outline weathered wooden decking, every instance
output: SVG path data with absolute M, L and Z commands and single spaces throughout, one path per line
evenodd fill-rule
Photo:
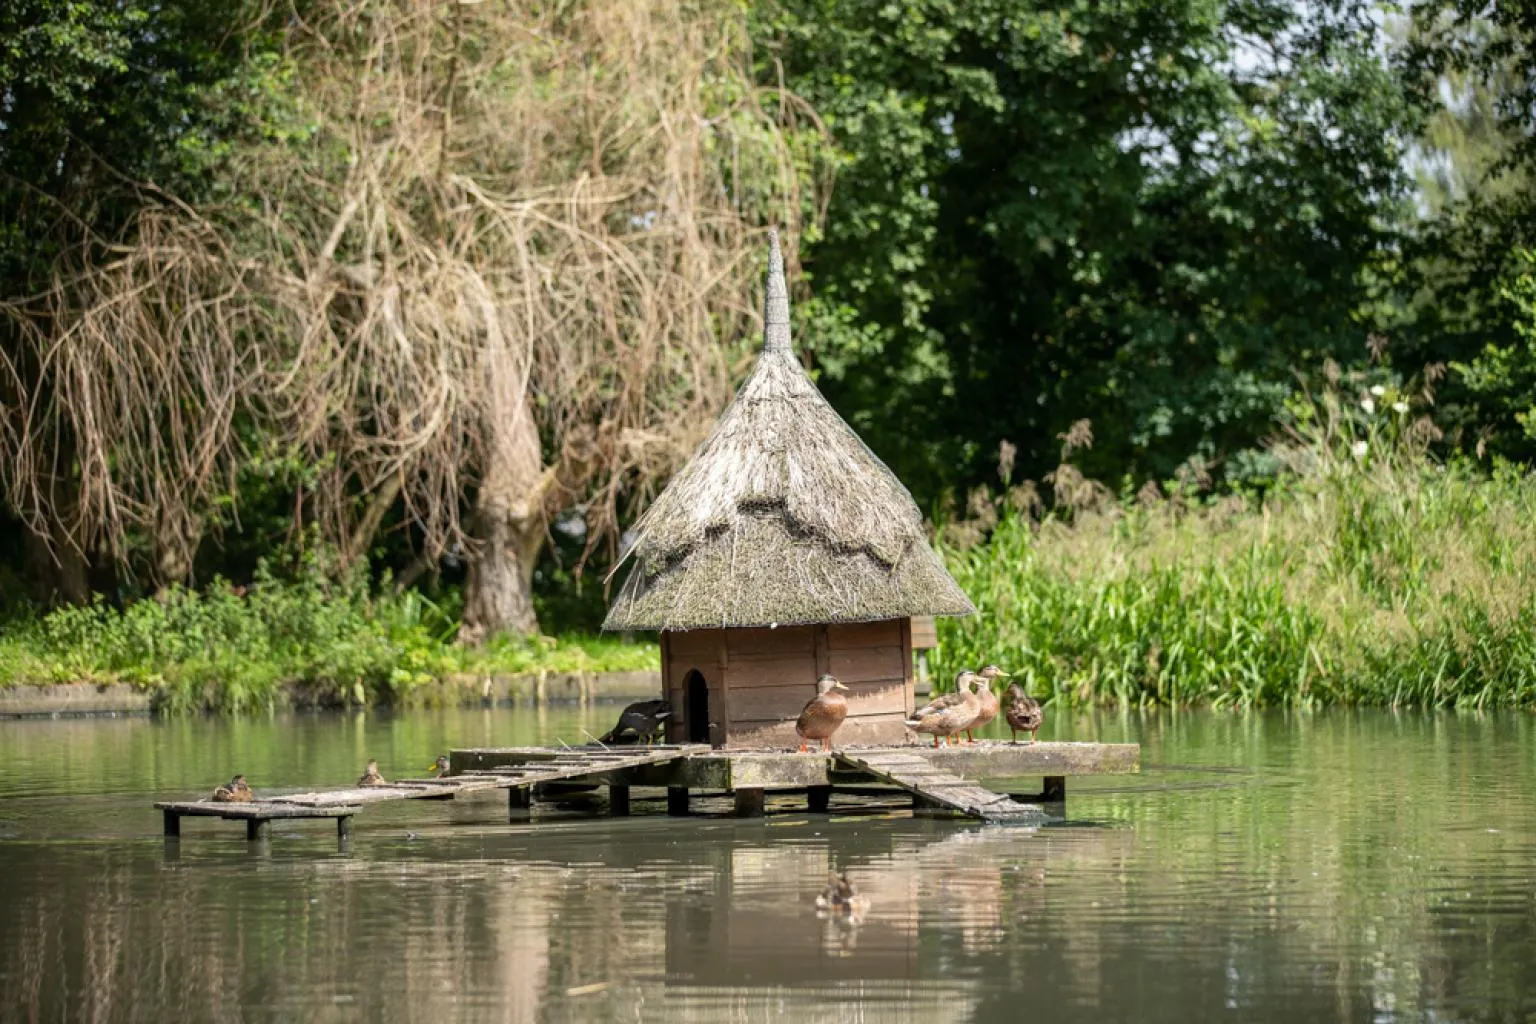
M 696 751 L 710 749 L 706 746 L 655 746 L 617 749 L 590 747 L 545 751 L 552 756 L 538 762 L 491 771 L 475 771 L 438 779 L 403 780 L 379 786 L 349 787 L 274 796 L 247 803 L 223 803 L 211 801 L 161 802 L 154 805 L 164 813 L 164 835 L 179 838 L 181 816 L 211 817 L 246 821 L 248 840 L 264 839 L 268 822 L 275 819 L 336 818 L 339 838 L 345 840 L 350 833 L 350 819 L 365 805 L 404 800 L 451 799 L 460 794 L 497 789 L 508 789 L 510 809 L 529 808 L 534 785 L 637 768 L 678 759 Z
M 246 821 L 248 839 L 262 839 L 271 819 L 336 819 L 339 838 L 347 839 L 351 818 L 367 805 L 403 800 L 452 799 L 458 795 L 496 789 L 508 790 L 509 814 L 527 814 L 541 787 L 607 786 L 609 814 L 629 814 L 631 787 L 666 788 L 668 814 L 688 814 L 691 795 L 703 791 L 732 793 L 738 816 L 761 816 L 767 793 L 804 793 L 811 812 L 826 812 L 835 793 L 905 792 L 917 809 L 936 809 L 994 821 L 1038 820 L 1041 809 L 979 784 L 979 780 L 1043 777 L 1044 793 L 1027 798 L 1035 803 L 1065 800 L 1066 777 L 1138 772 L 1140 749 L 1136 744 L 1051 743 L 1015 744 L 984 741 L 939 749 L 924 746 L 846 747 L 829 754 L 713 749 L 705 745 L 538 747 L 453 750 L 448 778 L 404 780 L 377 787 L 347 787 L 271 796 L 251 804 L 165 801 L 154 805 L 165 815 L 165 835 L 180 836 L 180 818 L 190 816 Z

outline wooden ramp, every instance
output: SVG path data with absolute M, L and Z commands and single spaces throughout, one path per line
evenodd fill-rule
M 833 755 L 843 764 L 907 791 L 930 804 L 988 821 L 1038 821 L 1042 815 L 1038 808 L 1014 801 L 1010 796 L 992 791 L 938 767 L 921 755 L 897 749 L 872 749 L 859 751 L 838 751 Z

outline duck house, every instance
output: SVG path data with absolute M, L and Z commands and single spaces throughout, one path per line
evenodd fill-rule
M 800 365 L 791 348 L 788 298 L 778 237 L 771 233 L 762 351 L 755 368 L 694 456 L 639 519 L 626 558 L 633 564 L 603 623 L 606 630 L 654 630 L 660 633 L 663 687 L 675 711 L 667 726 L 670 743 L 705 742 L 721 748 L 784 747 L 795 743 L 794 721 L 826 672 L 848 686 L 849 713 L 835 740 L 838 745 L 907 743 L 903 719 L 914 710 L 914 641 L 921 646 L 935 615 L 968 615 L 975 611 L 928 542 L 920 512 L 907 489 L 827 403 Z

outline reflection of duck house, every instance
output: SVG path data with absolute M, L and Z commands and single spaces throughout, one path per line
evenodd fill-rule
M 665 694 L 675 708 L 667 739 L 674 742 L 708 742 L 717 747 L 783 746 L 795 742 L 794 721 L 826 672 L 848 686 L 849 715 L 837 737 L 838 744 L 898 744 L 908 739 L 901 721 L 914 709 L 913 647 L 932 646 L 932 615 L 968 615 L 975 611 L 928 543 L 919 509 L 904 486 L 824 400 L 791 351 L 787 294 L 777 236 L 772 236 L 767 285 L 764 346 L 757 365 L 704 443 L 636 524 L 630 575 L 609 610 L 605 630 L 659 630 Z

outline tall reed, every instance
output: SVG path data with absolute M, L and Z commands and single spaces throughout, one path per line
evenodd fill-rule
M 1433 459 L 1434 427 L 1413 411 L 1425 398 L 1383 385 L 1357 388 L 1343 382 L 1292 405 L 1284 436 L 1272 449 L 1283 475 L 1263 496 L 1165 497 L 1146 487 L 1135 500 L 1105 500 L 1106 490 L 1056 486 L 1056 506 L 1041 511 L 1030 488 L 1015 489 L 1010 499 L 971 501 L 971 518 L 939 532 L 953 574 L 980 609 L 978 617 L 941 622 L 936 668 L 944 680 L 960 669 L 992 660 L 1013 671 L 1035 695 L 1067 703 L 1259 705 L 1532 706 L 1536 695 L 1536 480 L 1515 466 Z M 984 541 L 966 545 L 966 537 L 990 532 Z M 1065 465 L 1057 480 L 1075 480 Z

